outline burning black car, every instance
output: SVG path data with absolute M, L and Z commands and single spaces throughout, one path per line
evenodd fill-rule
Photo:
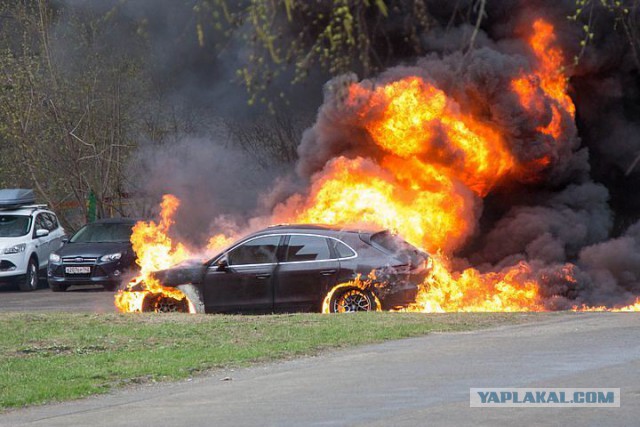
M 59 249 L 50 254 L 48 268 L 48 283 L 53 292 L 65 291 L 70 285 L 101 285 L 107 290 L 115 290 L 120 284 L 125 273 L 136 267 L 135 261 L 136 257 L 131 245 L 130 239 L 136 220 L 127 218 L 114 218 L 101 220 L 85 225 L 77 232 Z
M 176 287 L 184 292 L 194 308 L 189 309 L 187 302 L 163 293 L 149 292 L 142 304 L 142 311 L 249 312 L 300 311 L 350 312 L 388 309 L 414 302 L 418 286 L 429 274 L 431 267 L 430 256 L 388 231 L 367 232 L 314 225 L 283 225 L 274 226 L 247 236 L 220 254 L 205 263 L 189 263 L 154 273 L 154 277 L 165 287 Z M 129 291 L 143 290 L 135 287 Z

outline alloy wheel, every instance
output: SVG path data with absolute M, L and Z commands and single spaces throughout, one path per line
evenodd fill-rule
M 334 300 L 333 307 L 333 312 L 347 312 L 368 311 L 372 311 L 372 303 L 371 298 L 362 291 L 358 289 L 352 289 L 346 291 Z

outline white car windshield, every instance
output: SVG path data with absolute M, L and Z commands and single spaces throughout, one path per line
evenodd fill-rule
M 26 235 L 29 232 L 31 223 L 31 216 L 21 215 L 14 215 L 0 214 L 0 237 L 18 237 Z

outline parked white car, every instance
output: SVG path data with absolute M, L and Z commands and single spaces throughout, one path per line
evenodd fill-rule
M 35 198 L 32 190 L 12 190 L 0 190 L 0 282 L 17 282 L 21 291 L 31 291 L 37 289 L 40 272 L 45 274 L 50 253 L 62 247 L 65 231 L 59 223 L 57 216 L 44 205 L 35 204 Z

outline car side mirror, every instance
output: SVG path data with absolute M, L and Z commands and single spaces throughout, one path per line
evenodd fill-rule
M 39 238 L 40 237 L 44 237 L 49 235 L 49 230 L 45 229 L 39 229 L 35 231 L 35 236 Z
M 69 242 L 69 237 L 65 235 L 61 239 L 62 244 L 65 244 Z
M 223 258 L 222 258 L 216 262 L 217 267 L 217 271 L 227 271 L 229 265 L 228 261 L 226 257 L 225 257 Z

